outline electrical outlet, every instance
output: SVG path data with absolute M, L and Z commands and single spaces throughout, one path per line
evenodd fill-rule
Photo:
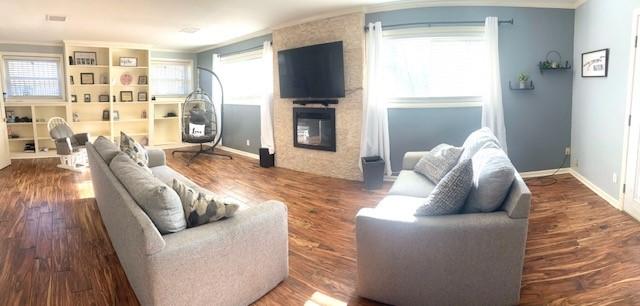
M 565 155 L 571 155 L 571 149 L 568 145 L 566 148 L 565 146 Z
M 246 141 L 246 146 L 250 146 L 251 144 L 250 145 L 250 141 L 248 138 Z
M 617 184 L 617 179 L 618 181 L 617 175 L 618 174 L 614 172 L 612 178 L 612 180 L 613 184 Z

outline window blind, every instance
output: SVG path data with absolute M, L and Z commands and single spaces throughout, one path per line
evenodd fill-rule
M 191 62 L 167 61 L 153 61 L 151 66 L 150 77 L 152 86 L 151 89 L 153 94 L 158 96 L 185 95 L 189 94 L 191 90 Z
M 6 83 L 8 97 L 62 97 L 61 90 L 62 86 L 61 81 L 60 60 L 56 58 L 29 58 L 5 57 Z

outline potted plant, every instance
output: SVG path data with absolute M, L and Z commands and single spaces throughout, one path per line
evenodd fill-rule
M 525 73 L 520 73 L 518 76 L 519 83 L 520 89 L 525 89 L 527 86 L 527 82 L 529 79 L 529 75 Z

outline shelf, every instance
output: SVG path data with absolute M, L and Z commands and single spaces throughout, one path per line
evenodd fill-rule
M 161 117 L 159 118 L 154 118 L 154 120 L 164 120 L 162 121 L 171 120 L 176 120 L 180 118 L 178 117 Z
M 107 68 L 110 66 L 106 65 L 69 65 L 67 66 L 71 69 L 79 69 L 96 68 Z
M 114 120 L 114 123 L 127 123 L 142 122 L 146 122 L 149 120 L 147 119 L 122 119 L 118 120 Z
M 18 123 L 7 123 L 7 126 L 29 126 L 33 124 L 32 122 L 22 122 Z
M 92 120 L 86 120 L 88 121 L 76 121 L 71 123 L 76 124 L 88 124 L 86 123 L 93 124 L 107 124 L 111 121 L 99 120 L 90 121 Z
M 32 137 L 24 137 L 19 138 L 9 138 L 9 141 L 34 141 L 34 138 Z
M 81 105 L 90 106 L 98 104 L 99 105 L 109 105 L 109 102 L 101 102 L 93 101 L 91 102 L 72 102 L 73 107 L 74 106 Z
M 69 86 L 76 87 L 103 87 L 110 86 L 110 84 L 72 84 Z
M 115 68 L 124 69 L 146 69 L 150 67 L 146 66 L 128 66 L 112 65 L 111 67 Z
M 147 104 L 150 102 L 146 101 L 133 101 L 131 102 L 114 102 L 114 105 L 140 105 Z
M 127 85 L 117 84 L 112 86 L 117 87 L 147 87 L 150 85 L 146 84 L 131 84 Z
M 513 87 L 511 81 L 509 81 L 509 86 L 510 90 L 517 91 L 527 91 L 534 90 L 535 88 L 533 81 L 530 81 L 528 85 L 524 88 L 517 87 Z

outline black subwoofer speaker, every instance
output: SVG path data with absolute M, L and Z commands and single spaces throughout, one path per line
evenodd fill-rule
M 274 166 L 275 154 L 269 154 L 269 152 L 268 148 L 260 148 L 259 150 L 260 162 L 260 166 L 266 168 L 272 167 Z

